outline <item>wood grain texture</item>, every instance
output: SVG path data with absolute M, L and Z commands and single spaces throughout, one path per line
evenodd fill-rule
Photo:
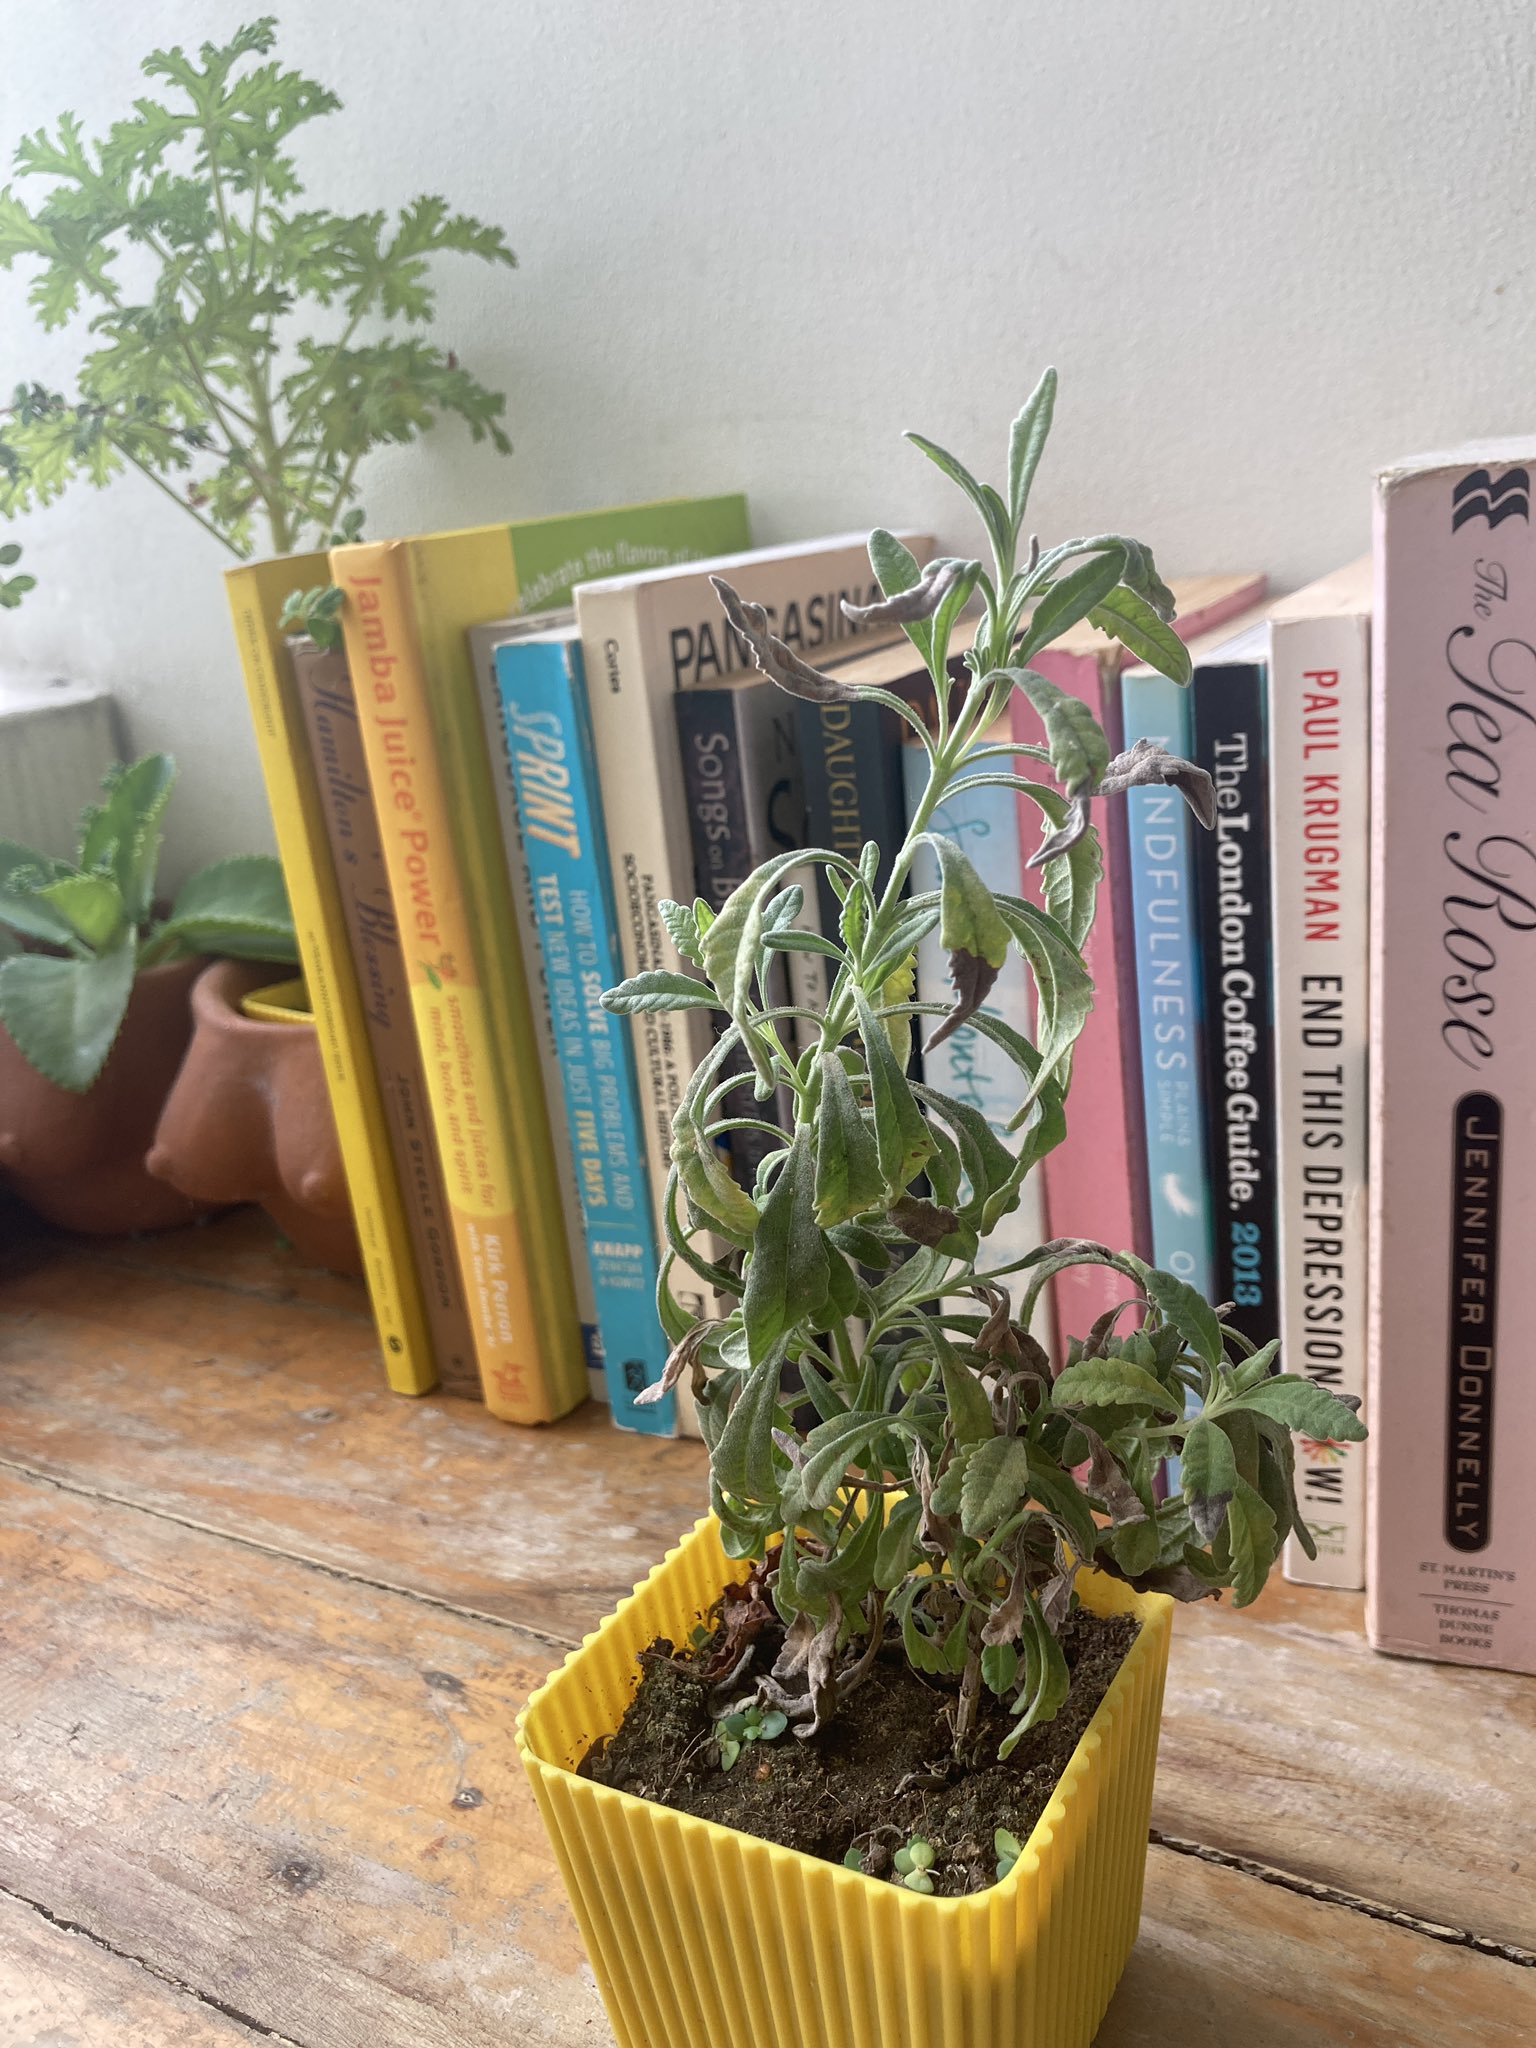
M 404 1400 L 383 1385 L 371 1323 L 299 1292 L 275 1300 L 258 1287 L 189 1279 L 188 1253 L 167 1248 L 196 1239 L 199 1261 L 228 1236 L 236 1271 L 247 1256 L 250 1220 L 242 1215 L 91 1257 L 60 1245 L 0 1282 L 0 1458 L 179 1516 L 574 1643 L 596 1623 L 696 1518 L 707 1500 L 703 1446 L 615 1431 L 603 1406 L 590 1404 L 553 1430 L 518 1430 L 493 1420 L 480 1405 L 437 1395 Z M 320 1274 L 321 1294 L 348 1284 Z
M 0 1883 L 307 2048 L 599 2048 L 610 2039 L 509 1733 L 518 1703 L 550 1659 L 547 1647 L 506 1627 L 437 1610 L 133 1510 L 12 1476 L 0 1478 L 0 1572 L 10 1590 L 0 1631 L 0 1714 L 8 1760 L 0 1781 Z M 1301 2048 L 1513 2048 L 1536 2015 L 1536 1973 L 1295 1895 L 1235 1871 L 1158 1849 L 1152 1853 L 1142 1941 L 1100 2037 L 1100 2048 Z
M 86 1936 L 60 1929 L 17 1900 L 0 1896 L 0 2041 L 7 2048 L 274 2048 L 273 2038 L 262 2039 L 206 2004 L 170 1986 L 130 1960 L 108 1953 Z
M 700 1446 L 623 1435 L 593 1406 L 551 1431 L 511 1431 L 468 1402 L 392 1397 L 382 1385 L 367 1317 L 332 1298 L 353 1284 L 273 1264 L 265 1219 L 238 1214 L 193 1231 L 85 1249 L 50 1239 L 0 1283 L 0 1458 L 470 1611 L 503 1618 L 558 1643 L 578 1641 L 694 1519 L 705 1497 Z M 1206 1603 L 1177 1617 L 1155 1811 L 1157 1827 L 1496 1940 L 1536 1948 L 1536 1684 L 1516 1676 L 1381 1658 L 1363 1644 L 1359 1598 L 1276 1582 L 1252 1611 Z

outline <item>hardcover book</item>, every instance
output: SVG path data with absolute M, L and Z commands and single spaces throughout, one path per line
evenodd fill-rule
M 368 781 L 354 694 L 344 652 L 324 652 L 308 640 L 289 641 L 288 659 L 314 774 L 388 1136 L 395 1180 L 401 1196 L 426 1312 L 439 1382 L 445 1390 L 479 1399 L 481 1390 L 469 1318 L 454 1253 L 441 1161 L 426 1099 L 425 1080 L 410 1007 L 405 963 L 386 874 L 379 823 Z
M 1530 521 L 1535 442 L 1515 442 L 1421 458 L 1382 473 L 1376 491 L 1376 616 L 1372 713 L 1370 1461 L 1367 1630 L 1377 1648 L 1449 1661 L 1536 1672 L 1536 1497 L 1528 1464 L 1536 1433 L 1536 1377 L 1529 1360 L 1536 1315 L 1536 1097 L 1531 1060 L 1536 999 L 1536 536 Z
M 584 1237 L 612 1418 L 622 1427 L 669 1435 L 675 1427 L 673 1398 L 637 1406 L 637 1396 L 661 1377 L 670 1350 L 655 1309 L 659 1262 L 653 1211 L 640 1140 L 641 1118 L 632 1042 L 625 1020 L 603 1009 L 597 996 L 623 976 L 579 640 L 573 625 L 504 638 L 493 655 L 558 1056 L 558 1074 L 571 1150 L 577 1162 Z
M 1371 566 L 1369 557 L 1271 606 L 1269 615 L 1268 712 L 1275 997 L 1275 1059 L 1282 1364 L 1335 1392 L 1366 1395 L 1368 1050 L 1369 744 L 1369 629 Z M 1357 1589 L 1364 1584 L 1365 1446 L 1300 1440 L 1296 1475 L 1298 1500 L 1318 1555 L 1310 1560 L 1292 1538 L 1284 1554 L 1285 1574 L 1296 1581 Z
M 753 673 L 752 656 L 729 627 L 709 579 L 717 572 L 769 613 L 775 633 L 817 665 L 857 632 L 840 612 L 841 598 L 864 604 L 879 594 L 868 561 L 865 536 L 850 534 L 581 586 L 576 598 L 626 976 L 681 966 L 657 907 L 663 899 L 689 901 L 693 894 L 692 844 L 674 701 L 677 693 Z M 664 1201 L 673 1117 L 690 1077 L 710 1047 L 710 1026 L 703 1012 L 691 1010 L 669 1015 L 636 1015 L 632 1020 L 645 1124 L 646 1157 L 658 1206 Z M 675 1265 L 672 1278 L 679 1305 L 695 1318 L 712 1311 L 701 1281 Z M 679 1405 L 683 1427 L 693 1427 L 685 1399 Z M 658 1235 L 665 1242 L 665 1217 L 658 1212 Z
M 1231 1308 L 1227 1320 L 1257 1348 L 1279 1337 L 1269 800 L 1265 721 L 1267 628 L 1259 625 L 1197 669 L 1192 687 L 1193 759 L 1213 777 L 1217 810 L 1215 828 L 1193 833 L 1202 986 L 1205 992 L 1203 1085 L 1212 1209 L 1214 1300 Z
M 1104 865 L 1095 921 L 1084 951 L 1096 988 L 1095 1005 L 1073 1050 L 1073 1087 L 1067 1139 L 1041 1163 L 1047 1230 L 1052 1237 L 1082 1237 L 1153 1256 L 1146 1165 L 1134 924 L 1129 889 L 1129 811 L 1122 802 L 1097 805 L 1095 819 Z M 1117 681 L 1126 652 L 1084 623 L 1031 661 L 1037 672 L 1087 703 L 1116 752 L 1124 745 Z M 1265 578 L 1252 574 L 1173 579 L 1178 629 L 1186 638 L 1213 630 L 1250 608 L 1263 595 Z M 1082 1267 L 1064 1270 L 1052 1283 L 1058 1333 L 1083 1336 L 1120 1294 L 1114 1275 L 1103 1268 Z M 1022 693 L 1014 694 L 1013 737 L 1036 744 L 1042 739 L 1038 716 Z M 1026 797 L 1020 796 L 1020 832 L 1026 857 L 1043 836 L 1039 809 Z M 1041 902 L 1039 872 L 1026 870 L 1026 892 Z
M 326 831 L 278 617 L 290 592 L 327 582 L 326 557 L 318 553 L 244 566 L 226 573 L 226 585 L 280 854 L 364 1265 L 364 1275 L 388 1381 L 396 1392 L 415 1394 L 429 1390 L 437 1375 L 422 1293 L 414 1265 L 405 1210 L 396 1176 L 336 879 L 328 857 Z

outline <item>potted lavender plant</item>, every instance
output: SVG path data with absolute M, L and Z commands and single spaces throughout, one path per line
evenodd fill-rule
M 853 860 L 825 848 L 769 860 L 721 908 L 664 906 L 682 966 L 628 981 L 605 999 L 616 1011 L 711 1006 L 729 1020 L 674 1120 L 668 1256 L 735 1305 L 723 1318 L 687 1323 L 662 1281 L 659 1309 L 674 1345 L 666 1383 L 689 1375 L 711 1451 L 710 1514 L 529 1703 L 517 1736 L 621 2043 L 1071 2048 L 1091 2040 L 1135 1937 L 1173 1600 L 1257 1595 L 1296 1515 L 1292 1435 L 1360 1439 L 1354 1409 L 1250 1347 L 1190 1286 L 1128 1253 L 1085 1241 L 1053 1242 L 1004 1267 L 985 1263 L 983 1240 L 1065 1129 L 1072 1048 L 1093 999 L 1082 953 L 1101 867 L 1090 809 L 1137 783 L 1174 784 L 1207 826 L 1215 813 L 1207 777 L 1154 745 L 1115 758 L 1088 708 L 1030 669 L 1035 654 L 1084 618 L 1180 682 L 1190 666 L 1148 549 L 1114 533 L 1043 547 L 1025 536 L 1029 492 L 1051 424 L 1056 378 L 1048 372 L 1012 424 L 1006 490 L 980 483 L 944 449 L 911 437 L 968 497 L 985 527 L 992 563 L 946 557 L 922 567 L 884 530 L 869 545 L 884 600 L 857 617 L 903 627 L 930 671 L 938 714 L 932 731 L 900 699 L 866 691 L 917 728 L 930 779 L 882 888 L 875 845 Z M 947 796 L 978 778 L 1019 791 L 1040 809 L 1042 903 L 995 895 L 930 821 Z M 908 1043 L 917 1028 L 987 1033 L 1019 1068 L 1016 1143 L 1003 1145 L 973 1110 L 908 1076 Z M 796 1117 L 746 1191 L 715 1165 L 733 1048 L 750 1058 L 761 1098 L 787 1088 Z M 1030 1327 L 1040 1293 L 1062 1267 L 1087 1261 L 1120 1275 L 1125 1299 L 1072 1341 L 1057 1375 Z M 769 962 L 795 948 L 826 955 L 832 990 L 813 1045 L 795 1059 L 775 1028 Z M 764 673 L 794 695 L 844 694 L 775 636 L 765 615 L 719 583 L 726 614 Z M 1010 947 L 1023 954 L 1039 996 L 1033 1043 L 981 1007 Z M 955 999 L 946 1009 L 913 1001 L 912 950 L 936 926 L 950 960 Z M 804 930 L 790 867 L 822 864 L 843 907 L 836 933 Z M 1040 713 L 1042 744 L 977 747 L 1016 690 Z M 952 631 L 973 596 L 981 612 L 962 682 L 945 670 Z M 938 855 L 938 889 L 904 893 L 922 843 Z M 1178 1456 L 1182 1490 L 1159 1499 L 1158 1469 Z

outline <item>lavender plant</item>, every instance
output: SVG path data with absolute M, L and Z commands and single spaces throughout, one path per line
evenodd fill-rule
M 1027 503 L 1051 424 L 1057 379 L 1048 371 L 1011 426 L 1006 489 L 978 482 L 954 456 L 919 435 L 909 437 L 962 491 L 982 521 L 991 559 L 916 560 L 888 531 L 873 533 L 869 552 L 883 600 L 849 617 L 903 628 L 932 676 L 934 729 L 895 695 L 846 687 L 809 666 L 774 633 L 764 612 L 715 579 L 727 617 L 765 676 L 797 697 L 880 702 L 911 726 L 928 754 L 928 782 L 882 888 L 874 843 L 853 860 L 825 847 L 769 859 L 713 914 L 704 903 L 661 906 L 685 970 L 643 973 L 604 996 L 614 1011 L 720 1009 L 729 1023 L 690 1084 L 674 1120 L 660 1312 L 673 1346 L 663 1386 L 689 1377 L 711 1454 L 711 1496 L 730 1555 L 760 1560 L 787 1637 L 755 1700 L 813 1736 L 865 1677 L 890 1631 L 916 1670 L 956 1680 L 955 1750 L 969 1749 L 984 1688 L 1010 1701 L 1015 1720 L 1000 1753 L 1059 1710 L 1070 1680 L 1058 1637 L 1081 1565 L 1190 1600 L 1231 1588 L 1239 1606 L 1255 1599 L 1288 1531 L 1310 1548 L 1294 1495 L 1292 1433 L 1351 1441 L 1365 1434 L 1351 1404 L 1278 1367 L 1275 1343 L 1256 1351 L 1196 1291 L 1131 1254 L 1086 1241 L 1053 1241 L 1008 1264 L 987 1263 L 985 1238 L 1065 1131 L 1071 1056 L 1094 994 L 1083 956 L 1102 867 L 1091 805 L 1141 783 L 1173 784 L 1208 828 L 1215 802 L 1204 772 L 1150 744 L 1114 758 L 1089 709 L 1029 666 L 1039 651 L 1084 619 L 1180 683 L 1191 671 L 1147 547 L 1120 534 L 1025 543 Z M 929 827 L 947 797 L 983 785 L 1018 791 L 1039 809 L 1044 906 L 989 890 L 958 846 Z M 1006 1144 L 972 1108 L 908 1076 L 912 1036 L 982 1032 L 1018 1066 L 1021 1102 Z M 1043 1289 L 1063 1267 L 1106 1266 L 1124 1279 L 1124 1301 L 1075 1338 L 1059 1377 L 1030 1327 Z M 822 1015 L 771 1006 L 773 956 L 796 949 L 825 957 L 831 990 Z M 1028 963 L 1038 997 L 1035 1041 L 981 1007 L 1011 947 Z M 793 1130 L 722 1112 L 733 1048 L 744 1048 L 764 1104 L 782 1087 L 794 1102 Z M 823 865 L 842 909 L 836 933 L 801 926 L 802 892 L 785 877 L 806 859 Z M 914 948 L 937 925 L 955 992 L 948 1007 L 914 1001 Z M 725 1171 L 716 1142 L 747 1126 L 780 1136 L 747 1192 Z M 727 1315 L 689 1323 L 674 1303 L 667 1276 L 681 1264 L 733 1305 Z M 1041 716 L 1043 745 L 983 743 L 1017 690 Z M 981 611 L 961 681 L 945 667 L 956 622 L 977 596 Z M 908 893 L 913 857 L 927 843 L 938 857 L 939 889 Z M 1164 1456 L 1179 1456 L 1183 1492 L 1159 1502 L 1153 1478 Z M 790 1015 L 814 1026 L 814 1044 L 795 1058 L 777 1028 Z

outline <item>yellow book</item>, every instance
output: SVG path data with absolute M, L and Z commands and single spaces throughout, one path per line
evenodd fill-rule
M 422 1299 L 413 1262 L 342 912 L 300 715 L 293 697 L 277 616 L 289 592 L 327 581 L 326 557 L 316 553 L 234 569 L 226 577 L 248 696 L 321 1051 L 364 1263 L 365 1277 L 389 1383 L 397 1393 L 419 1394 L 433 1387 L 436 1377 Z
M 586 1398 L 588 1384 L 540 1066 L 466 633 L 467 625 L 506 607 L 462 571 L 445 575 L 437 541 L 355 545 L 332 553 L 331 575 L 345 593 L 345 638 L 370 780 L 376 804 L 485 1398 L 493 1414 L 523 1424 L 553 1421 Z

